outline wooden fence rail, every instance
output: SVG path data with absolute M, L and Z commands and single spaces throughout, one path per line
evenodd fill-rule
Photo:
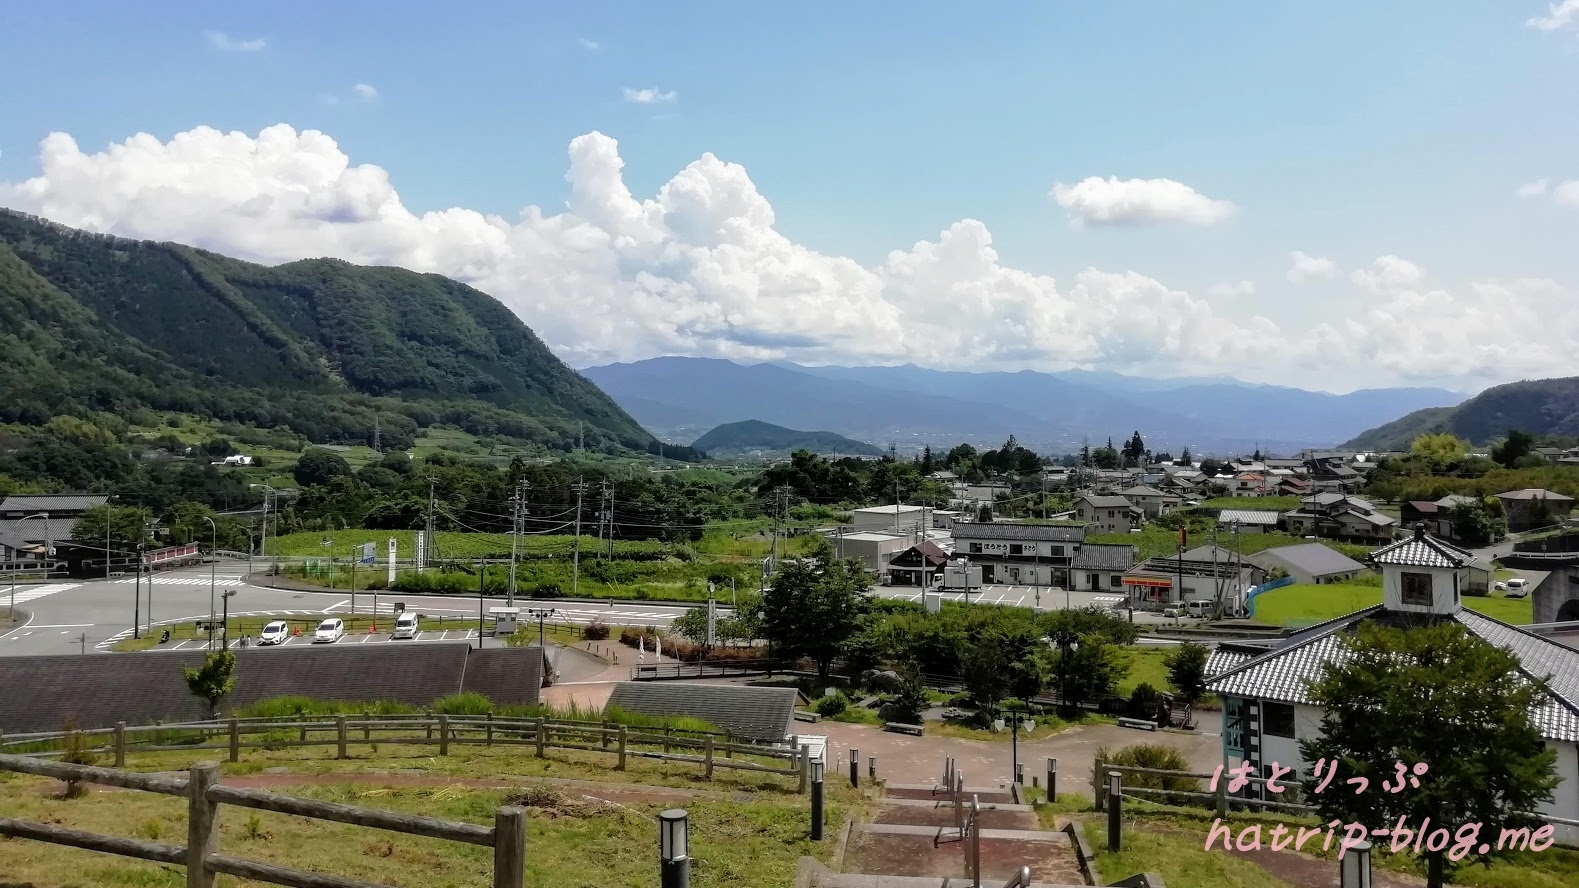
M 509 805 L 496 809 L 493 827 L 291 797 L 263 791 L 218 785 L 219 764 L 201 763 L 191 767 L 185 780 L 81 765 L 42 761 L 24 756 L 0 755 L 0 770 L 186 797 L 188 804 L 188 841 L 184 847 L 85 832 L 42 823 L 0 817 L 0 836 L 26 839 L 186 867 L 186 888 L 214 888 L 217 873 L 294 888 L 384 888 L 373 883 L 297 870 L 220 854 L 218 820 L 220 806 L 228 805 L 376 828 L 394 832 L 494 848 L 493 888 L 523 888 L 525 881 L 526 809 Z
M 113 756 L 116 767 L 124 767 L 128 753 L 224 750 L 231 762 L 240 762 L 242 750 L 334 746 L 338 760 L 348 758 L 351 745 L 436 745 L 439 755 L 449 755 L 451 745 L 532 747 L 539 759 L 550 749 L 567 749 L 615 756 L 615 770 L 625 770 L 630 757 L 702 766 L 708 780 L 718 768 L 796 778 L 799 792 L 808 792 L 806 752 L 798 748 L 719 739 L 720 735 L 691 736 L 635 730 L 620 724 L 526 718 L 439 715 L 390 718 L 381 715 L 365 719 L 342 716 L 303 719 L 229 720 L 134 727 L 119 723 L 113 728 L 77 732 L 92 752 Z M 25 758 L 41 767 L 73 767 L 42 761 L 62 755 L 69 732 L 11 735 L 0 742 L 0 753 L 26 746 Z M 35 748 L 59 743 L 59 749 Z

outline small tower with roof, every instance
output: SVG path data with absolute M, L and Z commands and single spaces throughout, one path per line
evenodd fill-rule
M 1467 567 L 1474 558 L 1473 554 L 1427 534 L 1423 524 L 1416 523 L 1411 537 L 1373 551 L 1369 560 L 1380 569 L 1383 581 L 1383 610 L 1426 615 L 1452 616 L 1460 611 L 1462 590 L 1467 578 Z

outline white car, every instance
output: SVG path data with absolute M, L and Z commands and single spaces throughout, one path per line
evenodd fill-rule
M 419 614 L 408 612 L 400 614 L 397 618 L 392 635 L 392 639 L 415 639 L 420 630 Z
M 1529 595 L 1529 589 L 1528 580 L 1523 578 L 1513 578 L 1506 581 L 1506 586 L 1505 597 L 1514 598 L 1521 598 Z
M 345 635 L 344 621 L 338 618 L 330 618 L 321 622 L 315 631 L 313 641 L 315 643 L 336 643 Z
M 259 635 L 257 643 L 261 646 L 278 645 L 284 643 L 289 637 L 289 626 L 285 620 L 276 620 L 265 625 Z

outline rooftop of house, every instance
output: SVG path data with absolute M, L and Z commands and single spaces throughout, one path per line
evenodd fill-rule
M 1167 496 L 1165 493 L 1154 488 L 1142 485 L 1138 485 L 1120 492 L 1122 497 L 1136 497 L 1159 498 Z
M 1456 620 L 1472 634 L 1509 651 L 1520 661 L 1520 671 L 1530 681 L 1546 680 L 1550 693 L 1532 713 L 1532 720 L 1544 738 L 1579 743 L 1579 651 L 1465 608 L 1451 615 L 1414 614 L 1388 610 L 1381 604 L 1304 629 L 1285 638 L 1266 641 L 1223 640 L 1209 658 L 1207 688 L 1215 693 L 1297 704 L 1311 704 L 1306 682 L 1318 676 L 1327 663 L 1342 663 L 1352 656 L 1342 640 L 1364 622 L 1410 627 Z
M 1277 524 L 1281 513 L 1276 510 L 1222 509 L 1218 517 L 1219 524 L 1235 524 L 1272 526 Z
M 1411 501 L 1405 504 L 1409 507 L 1422 514 L 1434 514 L 1438 512 L 1440 507 L 1438 503 L 1429 501 Z
M 1513 501 L 1524 501 L 1542 499 L 1553 502 L 1574 502 L 1574 498 L 1549 490 L 1533 488 L 1509 491 L 1496 494 L 1498 499 Z M 0 504 L 0 509 L 3 509 L 3 504 Z
M 1136 546 L 1121 544 L 1083 544 L 1070 563 L 1073 569 L 1120 571 L 1128 570 L 1135 564 L 1137 556 Z
M 1364 569 L 1365 565 L 1321 543 L 1309 543 L 1266 549 L 1262 554 L 1316 577 L 1356 572 Z
M 1124 496 L 1088 494 L 1081 495 L 1079 499 L 1096 508 L 1128 508 L 1131 504 Z
M 1011 524 L 995 522 L 959 522 L 953 526 L 953 535 L 956 540 L 1025 540 L 1055 542 L 1082 542 L 1086 534 L 1086 525 L 1045 525 Z
M 107 495 L 79 493 L 37 495 L 31 494 L 13 494 L 0 501 L 0 513 L 29 512 L 67 513 L 80 512 L 92 507 L 105 505 L 109 499 Z
M 793 732 L 793 713 L 800 694 L 795 688 L 744 687 L 727 685 L 707 685 L 677 682 L 621 682 L 616 684 L 607 704 L 626 711 L 658 716 L 675 715 L 701 719 L 735 735 L 762 741 L 781 741 Z
M 1474 560 L 1475 556 L 1470 552 L 1427 534 L 1423 524 L 1416 524 L 1410 537 L 1390 544 L 1371 552 L 1368 560 L 1377 565 L 1391 565 L 1413 567 L 1460 568 Z
M 852 509 L 852 513 L 857 515 L 878 516 L 888 516 L 918 512 L 925 507 L 920 505 L 898 504 L 891 504 L 877 506 Z
M 1189 549 L 1183 553 L 1183 558 L 1187 561 L 1195 561 L 1227 563 L 1237 561 L 1249 561 L 1245 556 L 1232 550 L 1208 544 Z
M 46 519 L 35 518 L 27 519 L 0 519 L 0 532 L 26 541 L 31 544 L 42 544 L 47 539 L 53 543 L 70 541 L 77 521 L 76 517 L 51 517 Z
M 835 539 L 847 542 L 885 542 L 906 540 L 910 537 L 910 533 L 888 533 L 876 531 L 864 531 L 862 532 L 851 532 L 838 535 Z
M 1457 494 L 1451 494 L 1435 501 L 1435 505 L 1442 509 L 1450 509 L 1458 505 L 1471 504 L 1476 502 L 1476 497 Z

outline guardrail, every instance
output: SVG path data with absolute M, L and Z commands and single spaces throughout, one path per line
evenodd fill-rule
M 187 798 L 188 802 L 188 843 L 180 846 L 92 833 L 46 823 L 0 818 L 0 836 L 25 839 L 186 867 L 187 888 L 214 888 L 218 874 L 294 888 L 383 888 L 373 883 L 291 869 L 226 855 L 220 852 L 219 808 L 228 805 L 376 828 L 394 832 L 493 848 L 492 888 L 521 888 L 525 885 L 526 809 L 512 806 L 496 808 L 493 827 L 297 798 L 262 791 L 218 785 L 219 765 L 205 762 L 192 767 L 185 779 L 41 760 L 22 756 L 0 755 L 0 771 L 37 775 L 78 783 L 91 783 Z
M 417 715 L 413 716 L 340 716 L 300 719 L 234 719 L 166 725 L 129 726 L 122 722 L 112 728 L 0 736 L 0 755 L 11 749 L 37 760 L 58 757 L 67 738 L 74 734 L 96 744 L 90 751 L 113 756 L 116 767 L 124 767 L 128 753 L 225 750 L 231 762 L 240 762 L 242 749 L 278 749 L 296 747 L 335 747 L 337 759 L 348 759 L 351 745 L 435 745 L 439 755 L 448 755 L 451 746 L 531 746 L 540 759 L 551 749 L 572 749 L 616 756 L 615 770 L 625 770 L 629 757 L 701 765 L 707 780 L 719 769 L 755 772 L 797 779 L 799 792 L 807 792 L 809 763 L 800 749 L 787 746 L 759 744 L 727 738 L 720 743 L 717 735 L 690 736 L 669 730 L 636 729 L 609 723 L 484 716 Z
M 726 661 L 699 661 L 683 663 L 639 664 L 631 667 L 631 678 L 635 681 L 645 681 L 690 678 L 743 676 L 751 675 L 795 672 L 796 661 L 740 660 Z

